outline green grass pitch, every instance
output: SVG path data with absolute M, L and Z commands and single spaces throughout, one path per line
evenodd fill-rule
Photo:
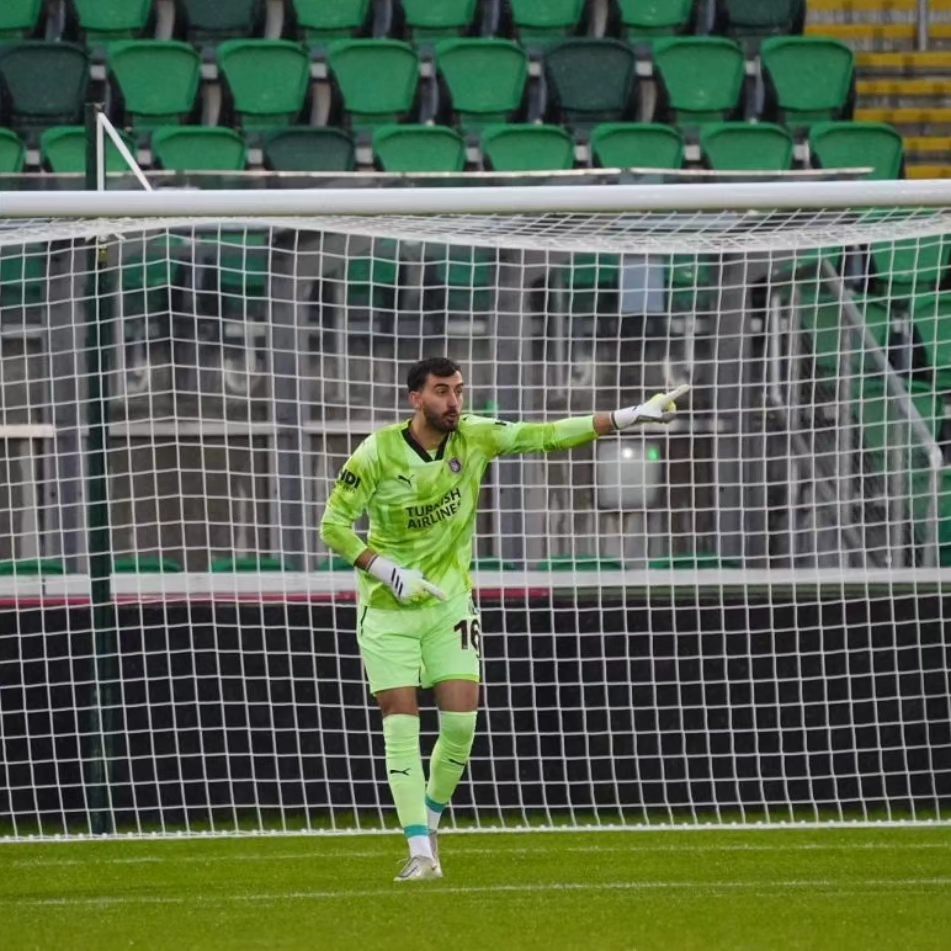
M 509 949 L 771 949 L 945 949 L 951 946 L 951 829 L 945 827 L 818 829 L 443 834 L 441 847 L 446 876 L 441 882 L 393 884 L 405 850 L 398 836 L 292 837 L 13 844 L 0 846 L 0 945 L 4 949 L 360 949 L 444 948 L 450 951 Z

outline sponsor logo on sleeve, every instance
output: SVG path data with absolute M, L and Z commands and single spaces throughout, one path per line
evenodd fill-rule
M 337 481 L 337 485 L 349 490 L 354 491 L 361 485 L 361 478 L 357 476 L 344 467 L 340 472 Z

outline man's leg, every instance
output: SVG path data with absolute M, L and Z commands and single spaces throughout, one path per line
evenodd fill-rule
M 479 694 L 479 684 L 464 680 L 448 680 L 433 686 L 439 711 L 439 735 L 431 756 L 428 785 L 426 792 L 426 804 L 429 830 L 433 833 L 437 830 L 442 813 L 449 802 L 463 774 L 469 758 L 475 734 Z
M 386 757 L 387 777 L 401 826 L 407 838 L 411 856 L 432 857 L 429 841 L 425 800 L 425 781 L 420 746 L 420 728 L 416 687 L 400 687 L 378 692 L 376 697 L 383 715 L 383 728 Z

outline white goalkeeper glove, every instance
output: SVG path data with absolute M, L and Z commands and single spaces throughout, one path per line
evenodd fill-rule
M 639 423 L 658 422 L 667 423 L 672 420 L 676 411 L 676 400 L 687 393 L 691 387 L 687 384 L 683 384 L 668 392 L 655 395 L 642 404 L 617 410 L 612 415 L 612 419 L 615 429 L 620 431 Z
M 408 603 L 421 600 L 430 596 L 446 602 L 447 596 L 441 589 L 427 580 L 420 571 L 401 567 L 383 556 L 376 555 L 366 569 L 369 573 L 387 585 L 401 603 Z

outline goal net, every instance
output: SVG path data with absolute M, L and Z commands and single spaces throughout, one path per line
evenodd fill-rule
M 947 412 L 951 383 L 951 197 L 833 185 L 515 189 L 355 192 L 4 196 L 0 246 L 0 837 L 395 828 L 385 781 L 379 720 L 356 653 L 355 572 L 322 548 L 316 527 L 339 467 L 366 434 L 408 415 L 404 372 L 419 357 L 446 354 L 463 365 L 469 413 L 540 421 L 626 406 L 674 384 L 693 385 L 676 421 L 559 454 L 498 459 L 485 479 L 474 557 L 486 686 L 476 748 L 448 820 L 457 827 L 948 820 L 951 807 L 951 486 Z M 424 707 L 424 754 L 434 738 L 435 713 Z

